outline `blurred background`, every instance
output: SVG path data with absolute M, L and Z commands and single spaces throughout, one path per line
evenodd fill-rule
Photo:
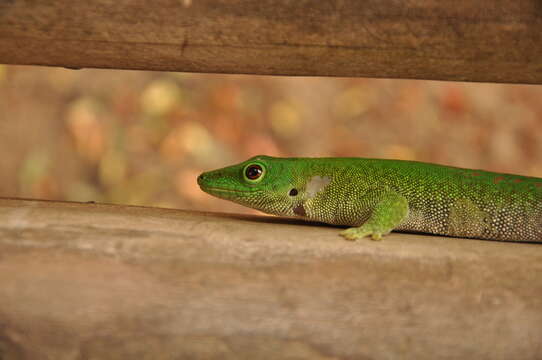
M 274 77 L 147 72 L 110 70 L 73 70 L 54 68 L 0 65 L 0 196 L 77 201 L 91 201 L 214 211 L 253 212 L 248 209 L 214 198 L 200 191 L 195 179 L 200 172 L 242 161 L 257 154 L 280 156 L 352 156 L 416 160 L 542 177 L 542 86 L 460 83 L 410 80 Z

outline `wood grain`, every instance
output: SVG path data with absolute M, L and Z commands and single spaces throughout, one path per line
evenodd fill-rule
M 355 243 L 343 241 L 333 227 L 310 225 L 295 221 L 269 217 L 226 215 L 138 207 L 0 199 L 0 359 L 11 359 L 295 359 L 541 359 L 542 309 L 542 246 L 534 244 L 507 243 L 403 234 L 393 234 L 381 242 L 363 241 Z
M 78 68 L 85 67 L 200 72 L 318 76 L 358 76 L 525 83 L 542 83 L 542 2 L 538 0 L 365 0 L 296 0 L 156 0 L 152 2 L 140 0 L 42 0 L 6 0 L 0 2 L 0 63 L 45 65 Z

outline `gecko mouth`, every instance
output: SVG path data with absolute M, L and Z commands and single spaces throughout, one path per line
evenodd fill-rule
M 201 186 L 202 190 L 206 192 L 215 193 L 253 193 L 258 191 L 256 190 L 238 190 L 222 188 L 214 187 L 209 187 Z
M 216 192 L 233 193 L 241 193 L 245 191 L 229 189 L 213 187 L 202 187 L 203 190 L 208 191 Z

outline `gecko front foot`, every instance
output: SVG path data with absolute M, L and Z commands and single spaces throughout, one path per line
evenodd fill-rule
M 368 219 L 365 223 L 358 227 L 349 228 L 339 233 L 348 240 L 356 240 L 370 235 L 373 240 L 381 240 L 383 236 L 388 234 L 404 220 L 408 213 L 408 201 L 401 195 L 392 191 L 388 191 L 380 196 L 379 202 L 377 202 Z
M 382 237 L 385 233 L 380 232 L 369 229 L 365 226 L 360 226 L 362 227 L 357 227 L 349 228 L 339 233 L 347 240 L 354 241 L 360 239 L 367 236 L 371 236 L 371 239 L 377 241 L 382 239 Z

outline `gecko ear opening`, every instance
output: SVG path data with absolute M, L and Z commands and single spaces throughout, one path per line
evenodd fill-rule
M 292 196 L 296 196 L 298 194 L 298 190 L 294 188 L 293 188 L 289 191 L 289 195 Z

